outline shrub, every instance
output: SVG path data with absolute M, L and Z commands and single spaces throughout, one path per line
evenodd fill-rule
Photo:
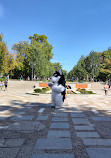
M 38 89 L 34 89 L 35 93 L 41 93 L 42 91 L 42 89 L 36 88 Z
M 80 92 L 83 94 L 88 94 L 86 90 L 81 90 Z
M 36 93 L 44 93 L 50 90 L 47 86 L 46 88 L 38 89 L 40 88 L 34 89 L 35 94 Z
M 88 91 L 89 94 L 95 94 L 91 91 Z
M 47 91 L 49 91 L 51 89 L 48 87 L 46 87 Z
M 46 88 L 42 88 L 42 92 L 44 93 L 48 90 Z
M 75 91 L 81 91 L 81 88 L 79 88 Z
M 85 91 L 87 90 L 83 88 L 80 90 Z
M 80 93 L 81 92 L 83 94 L 95 94 L 91 91 L 86 91 L 86 89 L 81 89 Z

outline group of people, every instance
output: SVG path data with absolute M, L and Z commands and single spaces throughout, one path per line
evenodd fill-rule
M 5 92 L 7 90 L 8 82 L 6 79 L 3 83 L 3 81 L 0 81 L 0 86 L 1 90 L 2 90 L 4 86 L 5 88 Z

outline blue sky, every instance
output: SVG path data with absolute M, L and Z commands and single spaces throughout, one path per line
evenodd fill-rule
M 54 55 L 51 61 L 54 62 L 60 62 L 64 70 L 70 71 L 77 63 L 81 55 L 87 56 L 92 50 L 96 51 L 101 52 L 108 49 L 111 45 L 111 0 L 0 0 L 0 33 L 3 33 L 4 37 L 4 41 L 8 43 L 7 44 L 10 50 L 13 44 L 24 40 L 28 41 L 29 35 L 33 35 L 34 33 L 47 35 L 48 41 L 53 47 L 53 51 Z

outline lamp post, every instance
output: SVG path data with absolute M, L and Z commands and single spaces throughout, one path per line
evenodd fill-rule
M 94 64 L 91 64 L 93 76 L 93 81 L 94 83 Z M 97 67 L 97 63 L 95 66 L 96 67 Z
M 37 64 L 33 62 L 29 62 L 29 65 L 33 64 L 32 65 L 32 82 L 33 80 L 33 65 L 35 65 Z

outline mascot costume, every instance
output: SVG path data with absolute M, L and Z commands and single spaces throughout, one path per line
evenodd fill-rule
M 62 105 L 64 101 L 65 97 L 65 89 L 66 91 L 65 85 L 65 81 L 64 74 L 63 76 L 61 69 L 59 72 L 55 71 L 55 72 L 51 78 L 50 79 L 51 83 L 48 83 L 48 85 L 52 90 L 52 107 L 56 108 L 60 108 Z

